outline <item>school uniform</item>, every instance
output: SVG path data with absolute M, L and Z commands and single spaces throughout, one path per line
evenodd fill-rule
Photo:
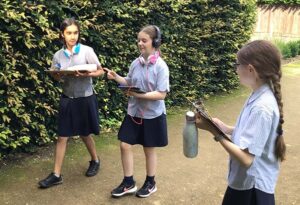
M 78 77 L 66 75 L 62 77 L 63 82 L 62 85 L 62 95 L 60 98 L 58 121 L 58 135 L 60 136 L 67 137 L 80 135 L 81 136 L 87 136 L 91 134 L 99 135 L 99 122 L 98 103 L 93 91 L 92 77 Z M 72 55 L 64 49 L 64 48 L 56 52 L 53 59 L 52 66 L 61 69 L 77 65 L 86 64 L 95 64 L 100 67 L 100 63 L 94 51 L 91 47 L 81 44 L 77 44 Z
M 275 204 L 274 195 L 275 188 L 279 172 L 279 162 L 275 155 L 275 143 L 277 136 L 277 129 L 279 122 L 280 116 L 277 102 L 272 91 L 269 86 L 266 84 L 255 90 L 246 102 L 235 126 L 232 136 L 232 141 L 243 150 L 247 149 L 250 154 L 254 155 L 254 159 L 252 165 L 248 168 L 243 167 L 237 160 L 231 157 L 229 163 L 228 187 L 224 197 L 223 204 L 229 204 L 233 205 L 238 204 L 248 205 L 252 204 L 271 205 Z
M 125 142 L 132 145 L 136 144 L 140 144 L 146 147 L 162 147 L 168 144 L 167 130 L 166 111 L 164 100 L 147 100 L 133 97 L 129 97 L 128 104 L 127 114 L 124 119 L 118 134 L 119 141 Z M 128 85 L 137 87 L 144 91 L 149 92 L 153 91 L 168 92 L 170 91 L 169 80 L 169 70 L 167 65 L 161 57 L 157 56 L 154 61 L 144 62 L 140 57 L 134 60 L 131 65 L 128 73 L 125 79 Z

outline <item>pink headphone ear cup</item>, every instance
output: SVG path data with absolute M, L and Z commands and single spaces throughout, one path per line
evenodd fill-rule
M 150 64 L 148 63 L 153 64 L 155 64 L 159 56 L 159 53 L 158 55 L 157 54 L 151 55 L 150 55 L 147 60 L 146 62 L 145 60 L 141 55 L 139 58 L 139 62 L 143 65 L 147 64 L 145 63 Z
M 151 64 L 155 64 L 156 60 L 157 60 L 157 56 L 155 55 L 151 55 L 149 59 L 149 61 Z

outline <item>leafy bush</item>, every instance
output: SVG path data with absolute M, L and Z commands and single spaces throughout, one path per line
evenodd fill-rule
M 274 40 L 275 45 L 276 45 L 281 52 L 284 59 L 294 57 L 300 54 L 300 41 L 292 41 L 286 42 L 279 40 Z
M 291 57 L 296 57 L 294 56 L 298 55 L 299 51 L 299 45 L 298 43 L 300 42 L 294 41 L 290 41 L 292 42 L 288 42 L 287 45 L 290 49 L 291 51 Z
M 45 73 L 44 69 L 50 66 L 53 53 L 62 47 L 58 39 L 58 30 L 60 23 L 64 18 L 74 16 L 78 18 L 81 24 L 83 43 L 93 47 L 103 65 L 118 72 L 121 76 L 126 74 L 131 61 L 139 55 L 136 46 L 136 36 L 141 27 L 147 24 L 156 24 L 162 29 L 163 37 L 162 54 L 170 69 L 171 91 L 166 100 L 168 106 L 186 104 L 185 97 L 193 97 L 208 96 L 219 91 L 228 91 L 238 85 L 235 72 L 231 65 L 234 61 L 237 49 L 249 39 L 255 19 L 255 1 L 225 0 L 220 1 L 208 0 L 181 0 L 177 1 L 169 0 L 156 1 L 144 0 L 139 1 L 119 0 L 109 0 L 95 1 L 77 0 L 47 1 L 43 0 L 21 1 L 1 0 L 0 5 L 0 92 L 2 97 L 0 101 L 0 152 L 2 156 L 14 150 L 22 150 L 29 151 L 37 145 L 41 145 L 51 141 L 55 138 L 58 101 L 61 90 L 60 85 L 54 81 Z M 116 83 L 102 79 L 95 79 L 95 84 L 101 117 L 101 128 L 111 128 L 117 125 L 124 114 L 126 106 L 126 98 L 116 87 Z

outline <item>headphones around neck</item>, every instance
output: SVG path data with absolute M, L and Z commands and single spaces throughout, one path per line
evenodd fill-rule
M 155 64 L 159 57 L 160 57 L 160 53 L 161 52 L 157 51 L 156 52 L 148 57 L 149 58 L 145 60 L 143 56 L 141 54 L 138 59 L 139 59 L 139 63 L 140 61 L 141 65 L 144 65 Z
M 158 48 L 161 44 L 161 32 L 159 28 L 160 27 L 158 27 L 154 25 L 152 26 L 155 28 L 156 34 L 156 38 L 153 39 L 152 44 L 152 45 L 154 48 Z
M 72 49 L 72 54 L 65 46 L 63 51 L 64 53 L 64 55 L 68 58 L 69 58 L 73 55 L 78 54 L 80 50 L 80 43 L 77 43 Z

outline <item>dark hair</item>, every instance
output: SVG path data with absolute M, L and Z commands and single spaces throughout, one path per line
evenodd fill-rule
M 160 30 L 157 26 L 153 25 L 149 25 L 144 27 L 139 31 L 142 32 L 143 32 L 149 35 L 152 40 L 152 46 L 157 49 L 160 47 L 161 43 L 161 34 Z
M 64 19 L 60 26 L 60 32 L 59 37 L 65 46 L 66 43 L 64 37 L 62 35 L 66 28 L 69 26 L 73 25 L 77 26 L 79 34 L 78 39 L 76 43 L 79 43 L 80 41 L 80 27 L 79 23 L 74 19 L 76 18 L 68 18 Z
M 237 54 L 238 61 L 242 64 L 250 64 L 254 67 L 260 78 L 272 88 L 275 97 L 279 108 L 280 118 L 277 130 L 278 135 L 276 140 L 275 149 L 275 154 L 277 158 L 281 161 L 285 160 L 286 150 L 286 146 L 284 142 L 283 135 L 283 131 L 282 124 L 284 123 L 283 114 L 283 107 L 280 81 L 282 76 L 281 65 L 281 55 L 278 49 L 273 44 L 268 41 L 264 40 L 256 40 L 247 44 L 240 49 Z

